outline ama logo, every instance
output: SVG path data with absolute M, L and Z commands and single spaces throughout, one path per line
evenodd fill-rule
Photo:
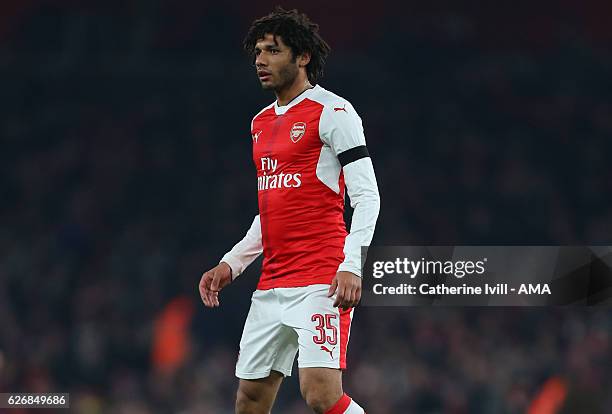
M 541 295 L 545 294 L 550 295 L 551 291 L 548 284 L 532 284 L 521 284 L 518 294 L 536 294 Z

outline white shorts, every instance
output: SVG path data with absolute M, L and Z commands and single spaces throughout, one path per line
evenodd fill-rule
M 332 306 L 336 295 L 328 299 L 329 284 L 317 284 L 304 287 L 284 288 L 275 288 L 267 290 L 257 290 L 253 293 L 251 307 L 244 327 L 236 369 L 236 377 L 244 379 L 255 379 L 268 377 L 272 369 L 290 377 L 296 354 L 299 350 L 298 364 L 299 368 L 320 367 L 346 369 L 346 354 L 350 333 L 350 327 L 353 314 L 353 308 L 345 311 Z

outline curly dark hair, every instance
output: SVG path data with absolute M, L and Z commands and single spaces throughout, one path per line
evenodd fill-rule
M 249 30 L 243 42 L 243 46 L 246 52 L 254 59 L 255 55 L 255 46 L 258 40 L 263 39 L 267 33 L 281 37 L 284 43 L 291 48 L 294 62 L 296 57 L 306 52 L 310 54 L 310 61 L 306 67 L 308 79 L 312 84 L 316 84 L 323 75 L 323 70 L 326 59 L 331 49 L 329 45 L 323 40 L 318 31 L 319 27 L 304 14 L 295 9 L 291 10 L 286 10 L 279 6 L 275 8 L 273 12 L 268 15 L 254 21 Z

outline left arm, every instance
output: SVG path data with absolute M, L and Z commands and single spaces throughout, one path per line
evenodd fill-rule
M 346 238 L 344 249 L 345 259 L 340 265 L 338 271 L 347 271 L 362 277 L 361 246 L 370 246 L 380 208 L 380 199 L 375 174 L 371 160 L 368 155 L 363 157 L 343 166 L 343 170 L 351 207 L 354 209 L 351 222 L 350 231 Z
M 329 296 L 333 295 L 337 289 L 337 294 L 334 305 L 345 309 L 355 306 L 361 298 L 362 267 L 361 246 L 370 246 L 380 208 L 380 198 L 372 163 L 370 157 L 365 157 L 344 166 L 343 170 L 347 189 L 351 205 L 354 209 L 351 224 L 350 231 L 345 240 L 344 252 L 345 258 L 338 268 L 338 272 L 330 287 Z
M 334 306 L 339 306 L 345 309 L 354 306 L 359 302 L 361 295 L 361 284 L 362 268 L 361 247 L 370 245 L 373 235 L 380 208 L 380 199 L 375 175 L 372 162 L 367 149 L 361 120 L 350 104 L 346 104 L 346 111 L 338 111 L 324 110 L 322 122 L 326 125 L 322 134 L 335 153 L 342 168 L 351 206 L 354 210 L 351 223 L 350 231 L 345 240 L 344 251 L 345 259 L 340 265 L 328 293 L 330 297 L 337 292 Z

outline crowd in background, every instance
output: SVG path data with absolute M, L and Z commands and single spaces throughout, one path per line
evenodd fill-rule
M 255 170 L 251 158 L 249 121 L 274 96 L 261 92 L 252 66 L 239 47 L 251 19 L 269 11 L 246 5 L 237 13 L 228 5 L 173 6 L 170 2 L 131 3 L 91 1 L 88 7 L 56 0 L 12 2 L 0 6 L 3 23 L 0 35 L 0 392 L 70 392 L 72 411 L 80 413 L 231 413 L 236 384 L 233 374 L 239 338 L 258 275 L 259 261 L 222 294 L 220 309 L 204 310 L 196 290 L 199 279 L 246 231 L 257 211 Z M 609 244 L 612 231 L 612 139 L 612 53 L 597 42 L 609 32 L 581 32 L 572 15 L 549 17 L 537 11 L 513 44 L 511 34 L 486 31 L 480 18 L 467 11 L 420 10 L 403 24 L 403 14 L 378 9 L 370 15 L 352 10 L 351 19 L 372 19 L 370 29 L 335 26 L 313 7 L 312 18 L 321 17 L 321 31 L 333 47 L 322 86 L 350 100 L 361 115 L 381 194 L 381 212 L 373 243 L 380 245 L 517 244 Z M 374 414 L 395 413 L 523 413 L 547 379 L 555 375 L 568 383 L 568 412 L 612 412 L 612 312 L 604 308 L 406 308 L 386 309 L 362 307 L 356 309 L 344 388 Z M 183 352 L 169 365 L 154 353 L 162 316 L 174 299 L 184 300 Z M 297 414 L 309 412 L 300 397 L 295 374 L 282 387 L 275 412 Z

